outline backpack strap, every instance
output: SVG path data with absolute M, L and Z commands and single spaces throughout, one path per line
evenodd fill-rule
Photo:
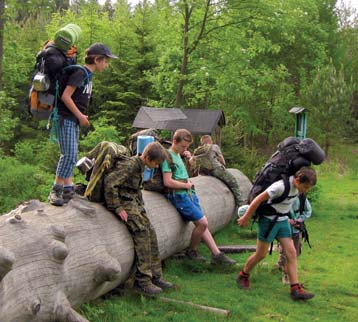
M 76 64 L 77 65 L 70 65 L 63 68 L 64 72 L 68 72 L 73 71 L 77 69 L 81 69 L 85 74 L 85 77 L 83 83 L 84 86 L 88 84 L 91 78 L 93 73 L 88 71 L 86 68 L 80 65 Z
M 305 209 L 305 205 L 306 201 L 307 198 L 306 193 L 303 193 L 298 196 L 299 200 L 299 207 L 298 211 L 300 215 L 302 215 Z
M 289 195 L 290 190 L 290 186 L 289 177 L 283 173 L 282 178 L 284 185 L 284 190 L 281 196 L 277 197 L 278 198 L 273 199 L 271 203 L 274 204 L 280 203 L 286 199 Z

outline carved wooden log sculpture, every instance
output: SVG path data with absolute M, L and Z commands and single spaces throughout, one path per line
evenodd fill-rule
M 91 203 L 79 196 L 62 207 L 55 207 L 35 200 L 17 208 L 8 214 L 0 217 L 0 322 L 47 322 L 51 321 L 62 322 L 82 322 L 87 320 L 78 314 L 73 307 L 101 296 L 126 280 L 130 272 L 134 257 L 133 242 L 124 224 L 99 204 Z M 183 222 L 173 206 L 161 195 L 151 192 L 144 192 L 144 198 L 148 214 L 157 233 L 160 252 L 163 259 L 188 247 L 193 224 Z M 215 232 L 228 224 L 233 217 L 235 207 L 233 196 L 228 188 L 220 181 L 212 177 L 201 176 L 193 179 L 204 213 L 208 218 L 211 231 Z M 238 180 L 245 199 L 251 186 L 250 181 L 238 170 L 230 170 Z

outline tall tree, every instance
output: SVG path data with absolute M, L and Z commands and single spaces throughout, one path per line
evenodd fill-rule
M 313 80 L 303 91 L 303 102 L 308 109 L 311 123 L 318 126 L 309 128 L 309 132 L 313 134 L 324 142 L 325 151 L 328 154 L 329 149 L 337 138 L 344 136 L 348 125 L 351 119 L 352 85 L 350 82 L 346 82 L 344 78 L 344 72 L 342 67 L 338 72 L 331 61 L 329 65 L 317 69 L 316 75 Z
M 3 54 L 3 45 L 4 25 L 5 15 L 4 17 L 5 11 L 5 0 L 0 0 L 0 92 L 2 89 L 2 78 L 3 72 L 2 68 Z

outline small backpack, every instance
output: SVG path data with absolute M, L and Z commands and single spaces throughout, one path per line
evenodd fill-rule
M 103 141 L 96 145 L 95 148 L 86 154 L 86 157 L 91 160 L 94 159 L 94 164 L 92 169 L 86 174 L 86 178 L 88 182 L 84 196 L 88 197 L 88 199 L 94 202 L 104 202 L 104 178 L 105 174 L 115 167 L 116 163 L 125 160 L 129 159 L 130 155 L 129 150 L 125 146 L 114 143 L 114 142 Z
M 137 140 L 138 136 L 150 136 L 154 137 L 155 141 L 160 141 L 160 138 L 156 130 L 152 128 L 148 129 L 145 129 L 137 132 L 131 135 L 129 139 L 129 149 L 131 153 L 131 155 L 136 155 L 137 153 Z
M 307 228 L 305 224 L 305 221 L 300 221 L 295 223 L 295 228 L 299 230 L 302 234 L 302 240 L 307 243 L 310 248 L 312 248 L 309 239 L 309 234 Z M 305 206 L 307 198 L 307 194 L 303 193 L 298 196 L 299 200 L 299 209 L 296 211 L 295 212 L 300 214 L 301 216 L 305 210 Z
M 165 194 L 169 192 L 168 188 L 164 186 L 163 178 L 163 174 L 160 165 L 159 167 L 154 169 L 154 172 L 152 176 L 149 180 L 144 182 L 143 185 L 144 190 L 158 192 L 162 194 Z M 170 153 L 168 151 L 168 162 L 172 172 L 174 172 L 175 166 L 175 165 L 172 160 Z
M 212 160 L 211 160 L 210 156 L 212 149 L 213 145 L 211 144 L 204 144 L 195 149 L 193 153 L 192 160 L 191 168 L 194 174 L 195 173 L 196 174 L 200 172 L 200 170 L 209 171 L 213 170 Z

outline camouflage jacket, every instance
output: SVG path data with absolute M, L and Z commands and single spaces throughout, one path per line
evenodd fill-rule
M 122 210 L 128 209 L 131 205 L 135 206 L 136 205 L 143 206 L 144 202 L 142 197 L 141 186 L 142 186 L 144 169 L 145 165 L 138 155 L 125 160 L 118 161 L 113 169 L 105 176 L 104 183 L 104 193 L 106 205 L 109 210 L 118 213 Z

